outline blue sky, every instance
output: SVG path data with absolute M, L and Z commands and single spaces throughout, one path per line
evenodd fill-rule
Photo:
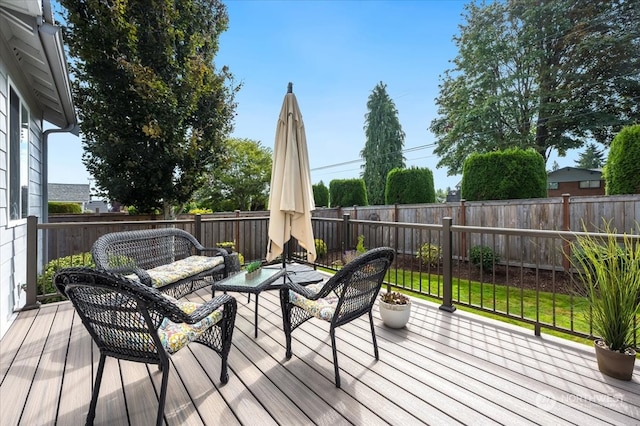
M 427 167 L 433 171 L 435 188 L 455 187 L 461 176 L 447 176 L 445 169 L 436 169 L 438 158 L 433 153 L 434 136 L 427 129 L 436 115 L 435 99 L 438 95 L 439 76 L 447 69 L 458 52 L 451 38 L 457 34 L 465 1 L 449 0 L 382 1 L 360 0 L 271 1 L 267 0 L 231 0 L 226 2 L 229 15 L 229 29 L 220 36 L 220 49 L 216 59 L 216 67 L 227 65 L 243 87 L 237 97 L 238 106 L 233 136 L 260 141 L 264 146 L 273 147 L 277 119 L 288 84 L 292 83 L 304 119 L 313 184 L 323 181 L 328 187 L 330 180 L 359 177 L 361 172 L 360 153 L 365 143 L 364 125 L 367 99 L 377 83 L 382 81 L 396 106 L 400 122 L 405 133 L 405 150 L 416 149 L 405 153 L 406 166 Z M 88 183 L 90 177 L 81 162 L 82 150 L 80 140 L 74 136 L 53 134 L 50 141 L 49 183 Z M 574 166 L 573 158 L 556 159 L 561 166 Z M 335 167 L 330 166 L 346 162 L 352 163 Z

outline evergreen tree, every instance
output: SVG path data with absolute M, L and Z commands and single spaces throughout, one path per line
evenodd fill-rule
M 316 207 L 329 207 L 329 190 L 326 186 L 322 180 L 317 184 L 312 185 L 312 187 L 314 198 L 314 203 Z
M 589 143 L 586 148 L 585 151 L 579 154 L 579 158 L 574 162 L 578 168 L 589 169 L 596 169 L 601 168 L 604 164 L 604 158 L 602 150 L 598 150 L 597 146 L 593 143 Z
M 65 35 L 71 58 L 69 65 L 73 75 L 72 91 L 80 118 L 84 150 L 83 161 L 100 191 L 109 197 L 143 212 L 163 209 L 166 217 L 173 217 L 174 211 L 189 201 L 194 191 L 205 183 L 203 172 L 206 166 L 215 165 L 224 155 L 224 142 L 231 130 L 235 107 L 234 96 L 239 87 L 233 87 L 232 76 L 226 67 L 216 68 L 214 61 L 220 33 L 226 30 L 228 22 L 226 7 L 218 0 L 129 0 L 125 2 L 94 0 L 60 0 L 65 9 Z
M 465 7 L 464 22 L 454 40 L 460 51 L 453 61 L 454 67 L 443 74 L 437 99 L 438 117 L 431 122 L 430 130 L 435 134 L 437 147 L 433 151 L 441 157 L 437 167 L 447 167 L 450 175 L 461 173 L 464 160 L 472 153 L 485 153 L 512 148 L 533 148 L 547 160 L 554 150 L 561 158 L 570 149 L 581 148 L 590 138 L 606 146 L 623 126 L 637 121 L 640 117 L 640 42 L 640 8 L 637 0 L 506 0 L 493 2 L 472 1 Z
M 402 130 L 398 117 L 398 112 L 393 102 L 387 93 L 385 84 L 380 82 L 374 88 L 368 99 L 367 106 L 368 112 L 365 116 L 365 131 L 366 141 L 365 146 L 360 153 L 361 157 L 364 161 L 362 177 L 366 186 L 369 205 L 384 205 L 387 175 L 393 168 L 404 168 L 404 158 L 402 154 L 405 134 Z

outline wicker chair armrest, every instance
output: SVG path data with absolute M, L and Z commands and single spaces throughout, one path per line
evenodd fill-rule
M 179 320 L 189 324 L 193 324 L 203 319 L 223 305 L 225 310 L 230 309 L 234 314 L 237 308 L 235 298 L 227 294 L 223 294 L 213 298 L 200 306 L 192 313 Z
M 296 293 L 297 293 L 310 300 L 314 300 L 318 299 L 319 295 L 319 294 L 314 292 L 303 286 L 297 283 L 288 282 L 287 285 L 288 288 Z
M 129 271 L 136 275 L 141 283 L 147 286 L 152 287 L 153 283 L 151 277 L 147 271 L 143 269 L 139 268 L 133 268 Z M 117 271 L 121 274 L 123 272 Z
M 219 248 L 207 247 L 199 246 L 201 247 L 196 246 L 196 249 L 202 252 L 208 252 L 215 253 L 216 256 L 221 256 L 225 257 L 228 256 L 228 252 L 226 250 Z

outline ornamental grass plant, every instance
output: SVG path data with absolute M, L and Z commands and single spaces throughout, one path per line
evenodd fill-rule
M 582 295 L 586 297 L 588 304 L 585 314 L 588 322 L 592 325 L 594 334 L 602 339 L 610 350 L 623 353 L 636 344 L 636 329 L 640 324 L 638 316 L 640 312 L 640 239 L 627 234 L 619 235 L 607 223 L 604 230 L 605 235 L 584 233 L 571 242 L 573 266 L 577 269 L 582 286 Z

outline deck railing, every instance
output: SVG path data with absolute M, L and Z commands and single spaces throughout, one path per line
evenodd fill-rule
M 328 250 L 312 264 L 316 267 L 336 270 L 360 250 L 381 246 L 390 246 L 396 250 L 397 256 L 386 280 L 388 288 L 396 287 L 440 300 L 442 310 L 453 312 L 456 306 L 465 306 L 531 325 L 538 336 L 543 328 L 582 337 L 590 337 L 593 329 L 583 316 L 584 306 L 570 263 L 569 242 L 582 233 L 572 232 L 454 225 L 451 218 L 444 218 L 440 224 L 424 224 L 352 219 L 347 213 L 341 218 L 312 218 L 315 239 L 321 239 Z M 27 306 L 34 307 L 52 295 L 53 287 L 41 278 L 48 262 L 62 267 L 64 257 L 70 257 L 77 265 L 85 262 L 94 240 L 102 234 L 115 231 L 167 227 L 178 227 L 191 233 L 205 246 L 210 247 L 222 242 L 233 242 L 246 261 L 264 258 L 268 241 L 267 231 L 269 218 L 265 216 L 242 217 L 237 215 L 225 218 L 203 218 L 197 215 L 186 219 L 166 221 L 165 220 L 41 223 L 34 216 L 28 219 Z M 301 262 L 307 262 L 304 250 L 294 242 L 288 245 L 286 257 Z M 480 262 L 484 261 L 485 269 L 472 263 L 472 252 L 480 253 Z M 416 255 L 425 247 L 425 261 Z

